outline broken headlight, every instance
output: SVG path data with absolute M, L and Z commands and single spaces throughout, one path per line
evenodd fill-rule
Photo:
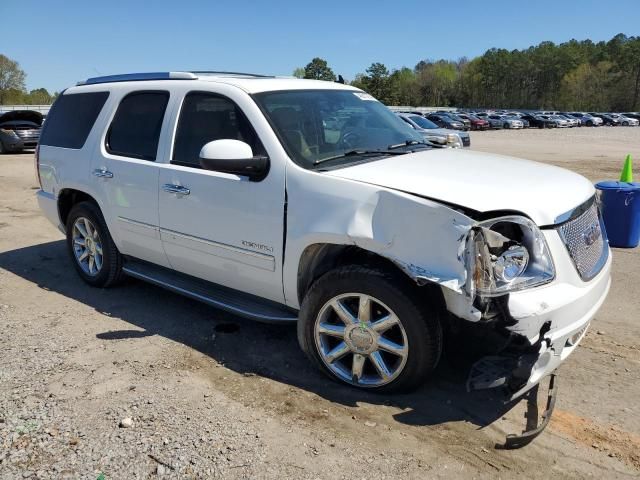
M 467 239 L 465 252 L 468 277 L 466 288 L 469 295 L 495 296 L 508 292 L 541 285 L 553 280 L 555 273 L 553 262 L 546 242 L 540 229 L 528 218 L 517 216 L 507 216 L 481 223 L 472 229 Z

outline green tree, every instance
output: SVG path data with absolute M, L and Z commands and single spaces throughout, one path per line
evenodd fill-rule
M 308 79 L 312 79 L 330 81 L 335 81 L 336 77 L 333 71 L 328 65 L 326 60 L 317 57 L 312 59 L 312 61 L 304 67 L 304 78 Z
M 0 54 L 0 104 L 9 104 L 8 99 L 16 96 L 16 91 L 21 92 L 25 91 L 25 80 L 26 76 L 24 71 L 20 69 L 19 64 L 15 61 L 10 59 L 4 55 Z
M 45 88 L 35 89 L 30 91 L 27 98 L 27 103 L 33 105 L 47 105 L 52 103 L 53 98 Z
M 296 67 L 293 72 L 293 76 L 300 79 L 305 78 L 305 69 L 301 67 Z
M 560 92 L 560 101 L 558 108 L 583 111 L 586 110 L 608 110 L 610 105 L 609 93 L 612 80 L 613 80 L 612 63 L 603 61 L 593 65 L 586 63 L 581 64 L 563 77 Z
M 391 90 L 395 93 L 395 100 L 398 105 L 404 105 L 408 106 L 413 105 L 416 101 L 419 93 L 418 89 L 417 78 L 415 72 L 409 68 L 405 67 L 394 71 L 390 76 L 389 81 L 391 86 Z

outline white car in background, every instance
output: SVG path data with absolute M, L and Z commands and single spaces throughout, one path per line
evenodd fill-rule
M 464 131 L 454 130 L 441 128 L 420 114 L 412 113 L 396 112 L 399 118 L 408 124 L 412 128 L 421 134 L 425 139 L 434 144 L 454 148 L 470 147 L 471 143 L 470 134 Z
M 563 115 L 573 117 L 580 120 L 582 126 L 595 127 L 603 125 L 603 121 L 601 118 L 593 116 L 588 113 L 584 112 L 567 112 Z
M 299 344 L 317 368 L 339 382 L 367 390 L 394 391 L 418 388 L 432 373 L 442 357 L 445 335 L 451 347 L 471 341 L 485 355 L 475 367 L 469 380 L 470 388 L 504 387 L 510 397 L 518 397 L 549 375 L 574 351 L 609 291 L 611 260 L 591 182 L 579 175 L 557 167 L 503 156 L 460 149 L 433 149 L 422 137 L 369 94 L 350 86 L 332 82 L 210 72 L 166 72 L 102 77 L 87 80 L 60 93 L 47 118 L 35 158 L 39 181 L 38 202 L 46 217 L 66 236 L 68 253 L 79 276 L 92 287 L 109 287 L 128 275 L 248 318 L 271 323 L 297 322 Z
M 613 118 L 619 121 L 621 126 L 639 126 L 640 122 L 639 120 L 631 117 L 624 116 L 623 114 L 612 113 L 608 114 Z

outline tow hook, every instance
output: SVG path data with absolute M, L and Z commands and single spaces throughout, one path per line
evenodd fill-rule
M 554 410 L 557 394 L 556 375 L 552 373 L 549 377 L 549 384 L 546 408 L 542 416 L 542 420 L 538 426 L 538 405 L 537 396 L 538 398 L 539 384 L 526 393 L 527 404 L 526 421 L 526 429 L 521 435 L 512 434 L 508 434 L 503 445 L 497 444 L 496 449 L 519 449 L 529 444 L 539 435 L 543 432 L 549 423 Z

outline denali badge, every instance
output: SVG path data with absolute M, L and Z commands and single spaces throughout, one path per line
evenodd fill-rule
M 273 253 L 273 247 L 266 245 L 244 240 L 242 240 L 242 245 L 249 248 L 256 250 L 259 250 L 270 253 Z
M 596 242 L 600 238 L 601 232 L 598 223 L 593 223 L 585 229 L 582 235 L 584 241 L 586 246 L 590 246 Z

